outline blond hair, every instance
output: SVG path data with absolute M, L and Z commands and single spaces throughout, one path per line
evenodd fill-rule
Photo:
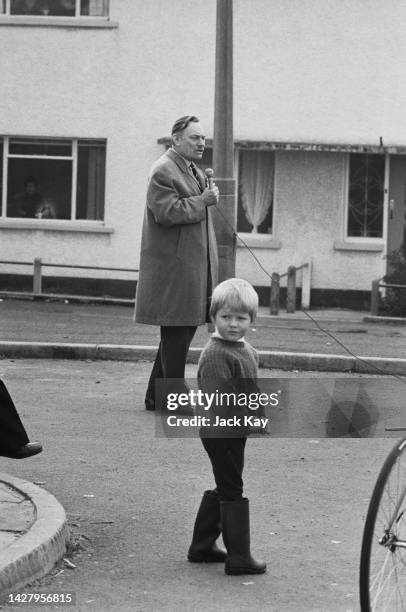
M 215 287 L 211 298 L 210 313 L 211 318 L 215 317 L 220 308 L 227 306 L 238 311 L 249 313 L 252 323 L 256 316 L 258 308 L 258 294 L 249 282 L 240 278 L 232 278 L 224 281 Z

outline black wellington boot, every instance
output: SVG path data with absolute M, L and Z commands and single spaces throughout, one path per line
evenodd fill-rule
M 215 543 L 221 532 L 220 521 L 220 507 L 217 492 L 208 490 L 204 492 L 197 514 L 194 527 L 192 541 L 188 553 L 188 560 L 192 562 L 224 562 L 226 558 L 226 552 L 220 549 Z
M 243 498 L 233 501 L 220 503 L 223 538 L 228 554 L 225 563 L 225 573 L 230 575 L 261 574 L 266 572 L 266 563 L 256 560 L 251 556 L 250 547 L 249 501 L 247 498 Z

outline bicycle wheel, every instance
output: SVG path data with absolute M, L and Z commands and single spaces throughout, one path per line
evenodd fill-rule
M 382 468 L 375 485 L 368 509 L 363 536 L 360 563 L 360 603 L 362 612 L 375 612 L 382 611 L 395 612 L 406 611 L 406 438 L 398 443 L 390 452 Z

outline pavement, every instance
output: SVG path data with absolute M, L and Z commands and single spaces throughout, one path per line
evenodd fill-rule
M 248 338 L 259 351 L 261 367 L 273 368 L 328 371 L 347 371 L 406 375 L 406 319 L 394 318 L 370 317 L 368 313 L 349 310 L 323 310 L 299 311 L 290 315 L 281 311 L 279 316 L 271 316 L 263 306 Z M 135 324 L 133 320 L 133 307 L 130 303 L 118 304 L 112 299 L 109 304 L 91 303 L 91 297 L 79 304 L 67 296 L 65 300 L 42 299 L 30 300 L 3 299 L 0 303 L 0 356 L 14 358 L 100 359 L 134 361 L 150 360 L 154 357 L 159 340 L 159 327 Z M 189 362 L 196 363 L 201 349 L 207 341 L 208 333 L 207 326 L 200 326 L 196 334 L 189 354 Z
M 65 511 L 54 496 L 35 484 L 9 475 L 0 473 L 0 594 L 18 589 L 35 579 L 47 574 L 64 554 L 69 535 Z
M 65 296 L 65 299 L 0 299 L 0 360 L 37 359 L 101 360 L 143 362 L 153 360 L 159 340 L 159 331 L 157 327 L 134 324 L 132 304 L 112 300 L 102 303 Z M 366 312 L 333 309 L 302 312 L 272 316 L 262 307 L 248 338 L 259 351 L 261 368 L 271 369 L 328 372 L 348 372 L 391 375 L 402 377 L 406 375 L 406 319 L 386 319 L 371 316 Z M 0 597 L 48 573 L 57 560 L 63 556 L 69 536 L 65 512 L 59 502 L 38 483 L 33 483 L 0 473 Z M 208 336 L 207 325 L 198 329 L 190 350 L 189 363 L 196 363 Z

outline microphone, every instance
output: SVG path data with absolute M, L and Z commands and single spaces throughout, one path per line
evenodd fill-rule
M 213 189 L 214 183 L 213 178 L 214 174 L 214 170 L 211 168 L 206 168 L 205 171 L 204 170 L 207 180 L 209 189 Z

